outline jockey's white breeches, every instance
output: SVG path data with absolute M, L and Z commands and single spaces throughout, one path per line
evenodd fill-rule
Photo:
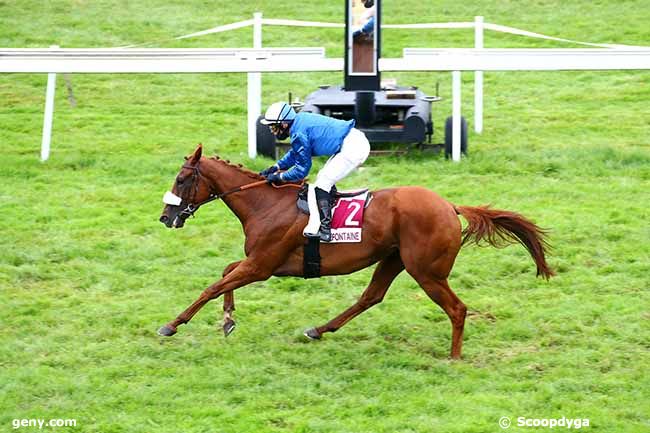
M 344 178 L 360 165 L 364 163 L 368 156 L 370 151 L 370 145 L 364 133 L 353 127 L 343 141 L 340 151 L 329 159 L 323 167 L 318 173 L 315 186 L 325 191 L 329 192 L 334 184 Z

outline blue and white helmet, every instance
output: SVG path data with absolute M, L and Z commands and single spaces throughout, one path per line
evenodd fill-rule
M 285 102 L 276 102 L 269 107 L 266 112 L 263 119 L 260 120 L 261 123 L 267 125 L 275 124 L 283 122 L 291 122 L 296 118 L 296 113 L 294 109 L 290 105 Z

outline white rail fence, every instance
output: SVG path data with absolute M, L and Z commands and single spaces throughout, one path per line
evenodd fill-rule
M 274 72 L 343 71 L 343 58 L 326 58 L 324 48 L 262 48 L 262 24 L 300 26 L 343 27 L 343 24 L 270 19 L 263 19 L 261 13 L 256 13 L 252 19 L 173 38 L 181 39 L 236 29 L 252 25 L 254 30 L 254 48 L 216 49 L 148 49 L 129 47 L 101 49 L 61 49 L 55 46 L 48 49 L 0 49 L 0 73 L 48 73 L 41 159 L 47 160 L 49 155 L 56 73 L 169 73 L 248 72 L 248 153 L 251 158 L 256 157 L 256 121 L 261 111 L 261 72 Z M 625 70 L 650 70 L 650 48 L 621 45 L 597 44 L 562 39 L 483 22 L 483 17 L 476 17 L 475 22 L 461 23 L 439 23 L 400 25 L 382 25 L 382 28 L 475 28 L 475 49 L 424 49 L 404 48 L 403 58 L 379 58 L 379 71 L 452 71 L 453 161 L 460 161 L 461 71 L 475 71 L 475 129 L 479 134 L 483 128 L 482 115 L 482 71 Z M 598 47 L 589 49 L 483 49 L 483 32 L 485 28 L 527 36 Z

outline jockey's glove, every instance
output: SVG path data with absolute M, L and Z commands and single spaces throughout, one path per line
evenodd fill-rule
M 266 181 L 270 184 L 271 183 L 281 183 L 282 181 L 281 173 L 271 173 L 266 177 Z
M 267 168 L 259 172 L 259 175 L 266 177 L 273 173 L 274 173 L 279 170 L 279 167 L 277 165 L 273 165 L 273 166 Z

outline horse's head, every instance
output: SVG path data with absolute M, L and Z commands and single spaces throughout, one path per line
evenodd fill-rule
M 194 153 L 184 159 L 186 160 L 176 178 L 171 191 L 166 192 L 162 201 L 166 203 L 159 221 L 164 224 L 169 228 L 181 228 L 187 218 L 193 215 L 200 205 L 210 197 L 211 189 L 206 179 L 200 171 L 199 166 L 202 153 L 202 145 L 200 143 Z

